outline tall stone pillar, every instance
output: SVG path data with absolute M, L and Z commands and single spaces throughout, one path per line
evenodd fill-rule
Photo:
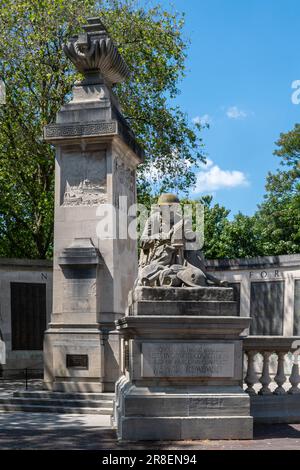
M 136 241 L 124 236 L 124 226 L 119 223 L 119 201 L 126 201 L 128 207 L 136 202 L 135 170 L 142 158 L 142 151 L 128 125 L 121 114 L 118 102 L 112 91 L 112 85 L 129 78 L 128 68 L 99 19 L 91 18 L 84 28 L 84 33 L 70 39 L 64 48 L 66 54 L 80 72 L 84 73 L 84 79 L 73 87 L 73 98 L 58 112 L 56 123 L 45 126 L 44 139 L 56 147 L 55 192 L 54 275 L 53 298 L 53 310 L 50 323 L 45 335 L 44 353 L 45 357 L 45 384 L 48 389 L 59 391 L 113 391 L 115 382 L 119 375 L 119 341 L 114 322 L 124 315 L 128 293 L 132 286 L 137 272 Z M 110 226 L 110 234 L 103 235 L 105 210 L 111 213 L 114 221 Z M 128 219 L 123 217 L 126 226 Z

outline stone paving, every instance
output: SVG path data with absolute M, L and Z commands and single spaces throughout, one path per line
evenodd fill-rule
M 20 449 L 93 450 L 114 449 L 118 450 L 125 449 L 150 449 L 173 450 L 188 449 L 193 450 L 261 450 L 265 449 L 276 450 L 284 449 L 293 450 L 300 450 L 300 424 L 287 425 L 283 424 L 271 425 L 256 425 L 254 431 L 254 441 L 197 441 L 130 443 L 131 444 L 118 443 L 115 432 L 110 428 L 110 415 L 72 415 L 49 413 L 0 412 L 0 450 L 7 449 Z M 8 396 L 15 390 L 25 390 L 25 385 L 23 380 L 0 381 L 0 397 Z M 42 380 L 31 380 L 28 386 L 29 390 L 42 390 Z
M 37 449 L 74 450 L 149 449 L 172 450 L 229 450 L 233 449 L 246 450 L 281 449 L 300 450 L 300 425 L 255 425 L 254 441 L 196 441 L 164 442 L 118 443 L 115 433 L 110 426 L 110 416 L 90 415 L 74 415 L 39 413 L 0 413 L 0 449 Z
M 15 391 L 25 391 L 26 389 L 25 383 L 25 379 L 22 378 L 18 379 L 11 379 L 9 380 L 0 378 L 0 398 L 8 397 L 12 395 Z M 29 379 L 27 385 L 27 391 L 37 391 L 43 390 L 43 379 Z

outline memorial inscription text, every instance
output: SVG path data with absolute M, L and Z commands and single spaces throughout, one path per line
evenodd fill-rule
M 142 377 L 233 377 L 234 373 L 234 344 L 230 343 L 204 343 L 206 342 L 190 343 L 142 343 Z

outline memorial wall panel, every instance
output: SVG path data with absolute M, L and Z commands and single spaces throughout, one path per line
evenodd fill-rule
M 299 280 L 295 280 L 294 285 L 294 327 L 293 332 L 294 336 L 300 336 L 300 278 Z
M 269 281 L 267 282 L 251 282 L 251 294 L 250 315 L 252 319 L 250 329 L 250 335 L 282 335 L 283 333 L 284 296 L 284 281 Z

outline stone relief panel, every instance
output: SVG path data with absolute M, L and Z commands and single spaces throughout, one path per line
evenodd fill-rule
M 106 163 L 106 159 L 105 152 L 101 151 L 77 151 L 64 151 L 62 157 L 62 191 L 61 204 L 64 206 L 95 206 L 107 202 Z

